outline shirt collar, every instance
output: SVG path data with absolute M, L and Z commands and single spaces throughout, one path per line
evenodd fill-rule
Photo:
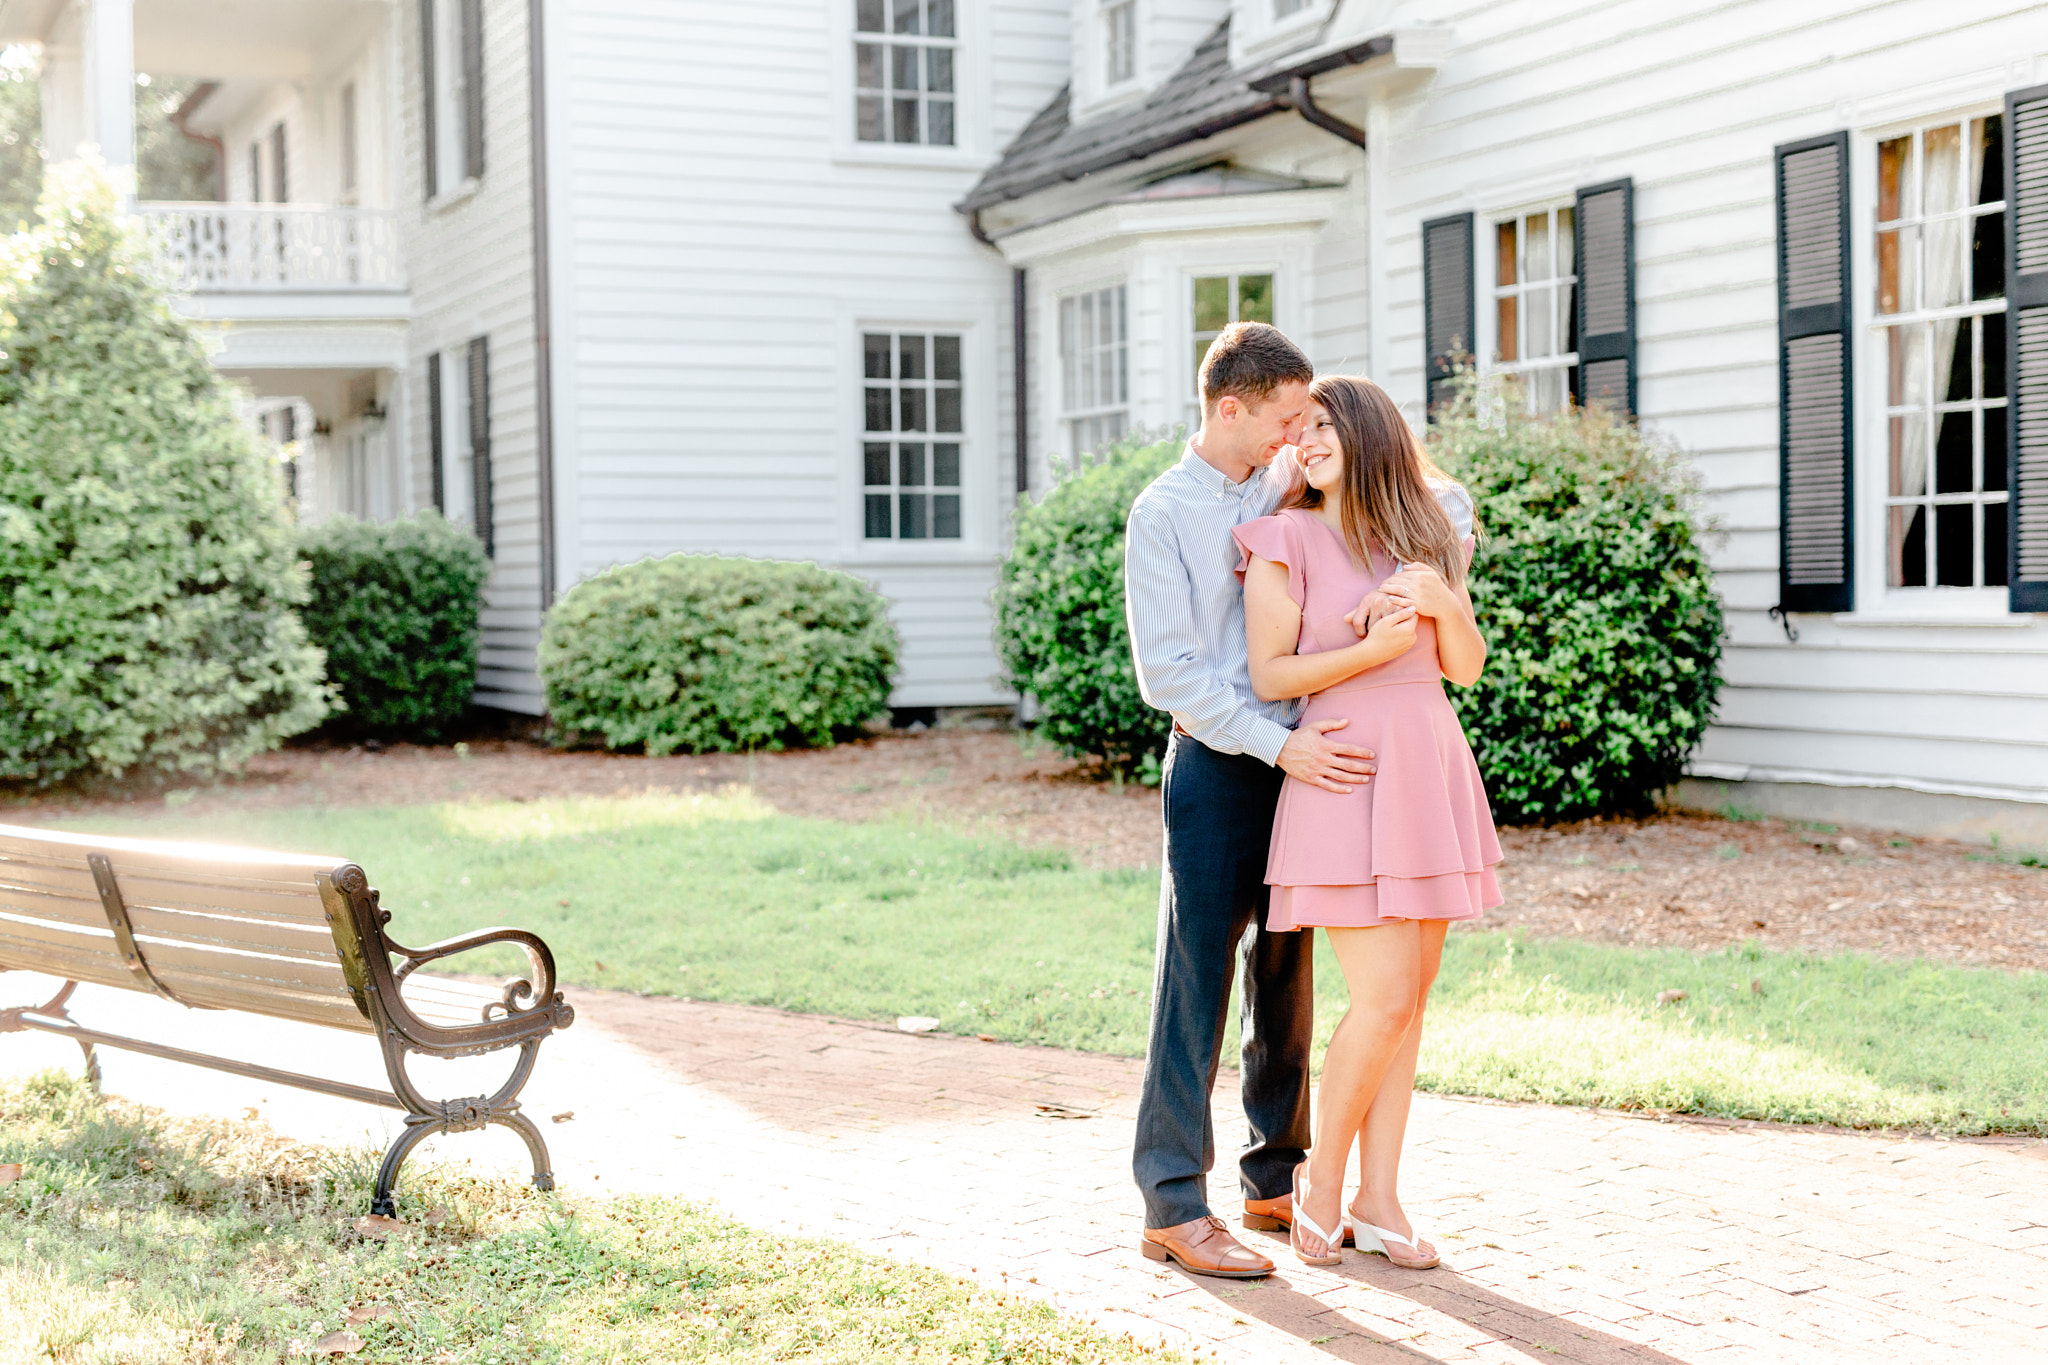
M 1201 456 L 1190 441 L 1185 444 L 1181 465 L 1200 488 L 1217 496 L 1230 495 L 1242 498 L 1258 487 L 1267 470 L 1263 467 L 1253 470 L 1242 483 L 1234 483 Z

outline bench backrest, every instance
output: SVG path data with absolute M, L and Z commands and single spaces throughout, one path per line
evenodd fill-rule
M 344 859 L 64 833 L 0 825 L 0 967 L 46 973 L 72 980 L 142 990 L 152 989 L 151 978 L 174 998 L 189 1005 L 231 1009 L 367 1032 L 374 1030 L 347 979 L 319 882 L 346 864 Z M 138 973 L 114 920 L 124 911 L 131 945 L 147 969 Z M 119 900 L 112 915 L 102 883 L 110 878 Z

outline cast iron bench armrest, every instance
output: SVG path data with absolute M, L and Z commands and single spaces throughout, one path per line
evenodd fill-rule
M 484 1018 L 488 1022 L 491 1009 L 503 1009 L 508 1018 L 531 1010 L 555 995 L 555 970 L 552 954 L 545 942 L 529 931 L 506 927 L 494 927 L 435 942 L 418 949 L 408 948 L 385 936 L 382 946 L 405 959 L 392 978 L 401 985 L 418 967 L 492 945 L 511 944 L 524 950 L 531 968 L 531 976 L 540 979 L 538 991 L 529 978 L 514 978 L 504 983 L 499 1000 L 485 1007 Z

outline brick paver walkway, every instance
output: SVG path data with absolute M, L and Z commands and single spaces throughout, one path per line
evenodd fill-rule
M 1134 1249 L 1140 1209 L 1127 1167 L 1138 1064 L 1129 1060 L 928 1036 L 763 1010 L 573 991 L 579 1022 L 547 1047 L 527 1101 L 535 1115 L 575 1114 L 547 1129 L 563 1186 L 597 1191 L 639 1189 L 709 1197 L 763 1229 L 802 1229 L 1038 1294 L 1103 1325 L 1233 1361 L 1920 1361 L 1963 1355 L 1986 1362 L 2048 1361 L 2048 1145 L 1941 1142 L 1759 1127 L 1661 1122 L 1576 1110 L 1418 1097 L 1406 1179 L 1409 1210 L 1440 1234 L 1444 1269 L 1409 1273 L 1355 1254 L 1329 1271 L 1301 1268 L 1272 1237 L 1281 1273 L 1254 1284 L 1192 1278 L 1143 1260 Z M 229 1016 L 193 1014 L 136 994 L 82 990 L 76 1013 L 115 1030 L 169 1026 L 194 1044 L 373 1084 L 381 1081 L 366 1040 L 266 1024 L 258 1036 Z M 344 1142 L 387 1120 L 357 1107 L 137 1057 L 106 1055 L 108 1089 L 177 1110 L 229 1113 L 254 1105 L 285 1132 Z M 427 1156 L 517 1163 L 517 1142 L 499 1135 L 439 1140 Z M 0 1038 L 0 1071 L 77 1061 L 49 1039 Z M 1224 1146 L 1243 1128 L 1228 1072 L 1216 1100 Z M 475 1093 L 474 1072 L 448 1076 L 449 1093 Z M 1089 1117 L 1045 1118 L 1043 1104 Z M 2 977 L 10 1003 L 25 979 Z

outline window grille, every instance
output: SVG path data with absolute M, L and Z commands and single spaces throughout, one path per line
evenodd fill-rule
M 1201 365 L 1209 346 L 1224 329 L 1233 322 L 1254 321 L 1271 324 L 1274 320 L 1274 277 L 1271 273 L 1251 274 L 1232 274 L 1198 277 L 1193 280 L 1193 368 L 1191 378 L 1199 399 L 1199 377 Z
M 1495 224 L 1494 339 L 1492 370 L 1521 376 L 1531 411 L 1543 413 L 1561 410 L 1575 389 L 1578 353 L 1574 208 L 1563 206 L 1520 215 Z
M 1061 299 L 1059 310 L 1063 417 L 1068 429 L 1070 456 L 1077 461 L 1121 438 L 1128 426 L 1128 335 L 1126 286 L 1118 285 Z
M 2002 117 L 1996 114 L 1925 127 L 1876 145 L 1876 343 L 1884 364 L 1887 584 L 1892 588 L 2006 586 L 2008 577 L 2008 505 L 2005 256 Z
M 958 44 L 955 0 L 857 0 L 855 56 L 856 76 L 856 130 L 859 141 L 952 146 L 956 140 L 956 65 Z
M 960 539 L 963 434 L 961 338 L 957 333 L 868 332 L 863 335 L 864 391 L 863 486 L 864 536 L 871 540 Z
M 1134 78 L 1136 70 L 1135 0 L 1119 0 L 1104 5 L 1102 13 L 1105 32 L 1105 60 L 1104 81 L 1106 86 L 1115 86 Z

